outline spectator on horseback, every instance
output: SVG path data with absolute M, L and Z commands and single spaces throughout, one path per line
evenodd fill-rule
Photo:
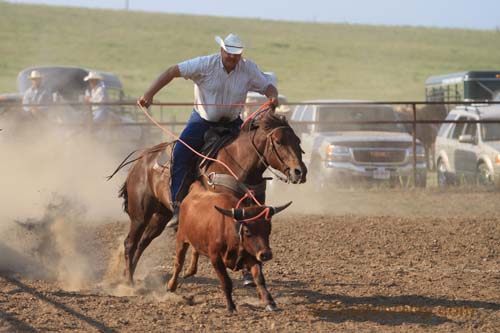
M 278 106 L 278 91 L 269 78 L 259 68 L 253 61 L 242 57 L 244 46 L 239 36 L 231 33 L 224 40 L 216 35 L 215 40 L 220 46 L 220 53 L 199 57 L 171 66 L 156 79 L 145 93 L 139 100 L 140 105 L 147 107 L 151 104 L 156 93 L 175 78 L 182 77 L 193 81 L 195 105 L 187 124 L 180 137 L 185 142 L 197 151 L 201 149 L 204 142 L 204 133 L 210 128 L 222 125 L 238 131 L 242 121 L 240 117 L 243 107 L 233 105 L 245 103 L 246 96 L 249 91 L 253 91 L 261 93 L 268 97 L 274 106 Z M 171 168 L 171 201 L 174 209 L 173 216 L 166 226 L 176 228 L 178 223 L 179 204 L 187 193 L 190 181 L 187 176 L 195 161 L 195 154 L 181 144 L 176 144 L 173 153 L 173 164 Z
M 85 92 L 84 101 L 92 103 L 104 103 L 108 101 L 108 95 L 106 87 L 102 81 L 103 77 L 95 72 L 90 72 L 83 80 L 88 83 L 89 87 Z M 109 119 L 109 111 L 106 105 L 92 105 L 92 118 L 94 122 L 103 122 Z
M 24 94 L 22 102 L 24 106 L 23 109 L 25 112 L 36 118 L 40 118 L 45 119 L 48 117 L 47 111 L 47 107 L 40 106 L 36 106 L 33 104 L 39 104 L 44 105 L 51 103 L 51 96 L 48 90 L 43 86 L 42 81 L 42 76 L 40 72 L 34 69 L 30 74 L 29 78 L 31 81 L 31 86 Z

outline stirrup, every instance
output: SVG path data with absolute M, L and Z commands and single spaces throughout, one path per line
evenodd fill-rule
M 174 209 L 173 214 L 166 226 L 168 228 L 172 228 L 177 229 L 179 222 L 179 208 L 177 205 Z
M 249 272 L 245 272 L 243 275 L 243 286 L 248 287 L 255 287 L 256 285 L 253 278 L 252 274 Z

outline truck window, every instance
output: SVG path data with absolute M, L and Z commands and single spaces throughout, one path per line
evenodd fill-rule
M 454 124 L 452 123 L 442 123 L 439 129 L 437 136 L 442 137 L 446 136 L 446 133 L 449 133 L 448 130 L 450 127 L 454 127 Z M 455 120 L 456 116 L 455 114 L 451 113 L 449 113 L 445 120 Z
M 475 137 L 477 132 L 477 124 L 475 123 L 468 123 L 470 124 L 466 124 L 464 132 L 465 135 L 472 135 L 470 136 Z M 470 119 L 468 120 L 472 120 L 474 119 Z
M 292 117 L 291 118 L 292 121 L 301 121 L 302 115 L 306 106 L 304 105 L 301 105 L 297 106 L 293 113 Z
M 406 132 L 403 125 L 395 123 L 388 123 L 384 124 L 368 123 L 372 121 L 397 121 L 398 119 L 393 109 L 385 106 L 342 106 L 327 106 L 318 108 L 318 117 L 317 121 L 319 121 L 318 131 L 378 131 L 401 132 Z M 343 124 L 339 122 L 359 122 L 361 123 L 347 124 Z
M 456 123 L 451 135 L 451 138 L 457 140 L 462 133 L 465 126 L 465 123 Z M 460 121 L 464 121 L 468 119 L 465 117 L 459 117 L 458 120 Z
M 500 141 L 500 123 L 484 123 L 482 124 L 481 125 L 482 133 L 482 137 L 483 141 Z
M 302 116 L 301 121 L 314 121 L 314 108 L 311 106 L 307 106 L 304 108 L 304 112 Z

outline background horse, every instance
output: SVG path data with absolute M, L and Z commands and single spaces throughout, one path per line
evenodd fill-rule
M 284 117 L 275 116 L 273 108 L 268 107 L 244 124 L 238 136 L 218 152 L 217 159 L 227 165 L 236 175 L 238 182 L 236 186 L 230 184 L 227 177 L 217 177 L 228 175 L 227 169 L 219 163 L 212 163 L 207 166 L 201 176 L 211 187 L 215 191 L 231 187 L 236 191 L 243 189 L 241 196 L 249 188 L 260 188 L 265 190 L 265 181 L 262 176 L 265 170 L 270 166 L 285 175 L 287 181 L 295 184 L 305 182 L 307 170 L 302 160 L 302 152 L 299 139 Z M 135 161 L 118 195 L 124 199 L 124 209 L 130 217 L 130 228 L 124 243 L 125 273 L 127 279 L 132 285 L 134 272 L 139 259 L 145 249 L 153 239 L 159 236 L 172 216 L 173 209 L 170 198 L 170 171 L 168 166 L 162 167 L 158 165 L 157 161 L 160 154 L 167 150 L 171 151 L 172 144 L 164 143 L 147 150 Z M 266 199 L 263 192 L 260 198 Z M 126 164 L 122 164 L 117 170 Z
M 434 145 L 439 127 L 441 123 L 416 123 L 416 138 L 424 145 L 427 167 L 430 171 L 435 169 L 434 162 Z M 417 120 L 431 120 L 440 121 L 446 119 L 447 112 L 444 105 L 434 105 L 430 104 L 417 109 Z M 412 107 L 405 107 L 395 108 L 402 120 L 413 121 L 413 111 Z M 410 134 L 413 132 L 413 128 L 412 124 L 405 124 Z

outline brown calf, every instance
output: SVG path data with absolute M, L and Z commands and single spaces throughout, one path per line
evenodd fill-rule
M 215 193 L 205 189 L 200 183 L 196 182 L 191 187 L 189 195 L 184 199 L 180 207 L 179 226 L 177 233 L 176 254 L 174 265 L 174 272 L 167 285 L 167 289 L 172 292 L 176 290 L 179 276 L 184 262 L 186 253 L 190 244 L 193 248 L 190 266 L 185 277 L 193 276 L 197 270 L 197 261 L 200 254 L 209 257 L 219 279 L 227 301 L 227 308 L 231 313 L 236 309 L 232 299 L 232 282 L 225 268 L 237 270 L 244 266 L 249 267 L 255 282 L 261 299 L 266 305 L 266 310 L 276 310 L 276 305 L 266 287 L 262 269 L 262 263 L 272 259 L 272 252 L 269 246 L 269 236 L 271 232 L 271 221 L 266 219 L 264 215 L 254 220 L 245 222 L 235 222 L 235 220 L 242 220 L 254 217 L 262 213 L 265 209 L 269 210 L 268 218 L 286 208 L 289 204 L 279 207 L 254 206 L 231 210 L 236 206 L 238 198 L 233 195 L 225 193 Z

